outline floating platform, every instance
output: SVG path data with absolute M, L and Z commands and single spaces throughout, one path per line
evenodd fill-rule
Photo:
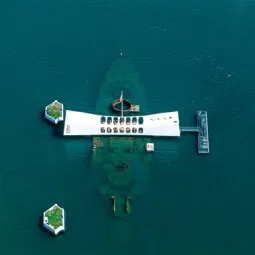
M 205 111 L 197 111 L 196 114 L 197 122 L 197 126 L 191 127 L 193 126 L 188 126 L 180 127 L 180 131 L 182 132 L 186 132 L 197 133 L 198 151 L 199 154 L 207 154 L 210 152 L 209 143 L 208 124 L 207 112 Z
M 54 124 L 58 124 L 60 122 L 64 120 L 64 105 L 56 100 L 50 104 L 45 107 L 45 118 L 49 121 Z
M 55 204 L 43 213 L 43 227 L 47 229 L 49 232 L 55 236 L 59 234 L 60 233 L 65 231 L 65 210 L 56 204 Z
M 197 126 L 199 127 L 198 140 L 198 153 L 203 154 L 207 154 L 210 152 L 209 143 L 208 124 L 207 112 L 205 111 L 198 111 L 197 114 Z

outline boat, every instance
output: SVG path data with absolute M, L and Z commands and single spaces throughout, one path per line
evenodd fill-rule
M 96 144 L 96 149 L 93 153 L 92 162 L 92 167 L 98 177 L 98 187 L 101 195 L 109 199 L 112 210 L 114 216 L 122 217 L 128 215 L 131 211 L 131 200 L 137 199 L 144 190 L 144 185 L 148 181 L 150 173 L 150 168 L 152 161 L 152 154 L 148 153 L 144 150 L 146 144 L 151 142 L 151 138 L 141 137 L 132 137 L 132 133 L 143 132 L 139 128 L 138 111 L 118 111 L 112 107 L 113 104 L 122 99 L 132 103 L 132 105 L 139 105 L 139 110 L 146 111 L 144 86 L 139 81 L 139 76 L 132 62 L 123 58 L 114 61 L 107 72 L 104 80 L 100 88 L 99 97 L 96 106 L 95 113 L 102 114 L 101 123 L 107 124 L 124 123 L 126 117 L 126 124 L 136 123 L 137 128 L 128 128 L 127 132 L 130 132 L 130 136 L 110 136 L 111 133 L 123 133 L 125 127 L 118 128 L 113 126 L 113 128 L 107 127 L 101 131 L 106 132 L 110 135 L 93 137 L 93 144 Z

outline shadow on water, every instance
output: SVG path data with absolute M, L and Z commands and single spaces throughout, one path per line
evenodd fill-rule
M 167 141 L 172 142 L 176 142 L 181 138 L 177 137 L 153 137 L 153 140 L 156 142 L 163 142 Z
M 51 237 L 54 237 L 55 241 L 57 238 L 57 240 L 61 238 L 62 236 L 66 231 L 65 229 L 65 232 L 62 232 L 58 234 L 60 235 L 55 235 L 49 231 L 45 228 L 43 226 L 43 215 L 41 214 L 38 218 L 37 226 L 40 231 L 43 231 L 41 232 Z
M 112 199 L 108 196 L 105 196 L 101 197 L 101 203 L 100 203 L 102 208 L 101 208 L 103 212 L 104 210 L 106 214 L 109 218 L 113 219 L 117 217 L 115 216 L 114 215 L 114 214 L 112 206 L 113 206 L 112 203 Z
M 47 120 L 44 115 L 44 109 L 40 114 L 39 116 L 41 121 L 42 121 L 45 126 L 47 125 L 51 129 L 52 135 L 54 138 L 66 140 L 65 141 L 66 148 L 71 146 L 71 151 L 76 153 L 72 153 L 72 158 L 74 158 L 77 156 L 77 152 L 80 153 L 84 153 L 83 158 L 84 156 L 84 162 L 88 162 L 90 159 L 92 155 L 92 141 L 91 137 L 83 137 L 81 140 L 81 136 L 70 136 L 66 137 L 63 135 L 64 127 L 64 121 L 61 122 L 57 124 L 54 124 Z M 74 147 L 77 150 L 73 150 Z
M 52 128 L 52 132 L 53 136 L 59 138 L 63 137 L 64 123 L 63 121 L 57 124 L 57 125 L 52 123 L 45 118 L 45 114 L 44 110 L 42 110 L 39 116 L 41 120 L 42 121 L 46 124 L 51 126 Z
M 43 215 L 40 215 L 38 218 L 38 224 L 37 225 L 39 230 L 46 234 L 51 236 L 54 237 L 56 236 L 50 232 L 45 228 L 43 226 Z
M 63 137 L 64 123 L 65 122 L 60 122 L 59 124 L 55 125 L 55 127 L 53 129 L 53 136 L 58 138 L 62 138 Z

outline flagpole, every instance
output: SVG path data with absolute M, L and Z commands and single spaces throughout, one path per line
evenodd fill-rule
M 121 91 L 122 100 L 121 101 L 121 118 L 123 118 L 123 91 Z

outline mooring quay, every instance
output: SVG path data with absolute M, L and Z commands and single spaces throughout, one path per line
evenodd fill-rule
M 199 111 L 196 113 L 197 119 L 197 125 L 193 127 L 187 126 L 180 127 L 179 122 L 179 116 L 178 111 L 139 116 L 129 116 L 125 117 L 100 115 L 81 112 L 66 110 L 64 130 L 64 136 L 138 136 L 171 137 L 180 137 L 181 133 L 186 132 L 193 132 L 197 134 L 198 138 L 198 153 L 209 153 L 209 145 L 208 126 L 207 111 Z
M 197 114 L 197 126 L 195 127 L 180 127 L 181 132 L 193 132 L 197 133 L 198 149 L 198 153 L 202 154 L 206 154 L 210 152 L 209 143 L 208 125 L 208 121 L 207 112 L 205 111 L 197 111 L 196 116 Z

